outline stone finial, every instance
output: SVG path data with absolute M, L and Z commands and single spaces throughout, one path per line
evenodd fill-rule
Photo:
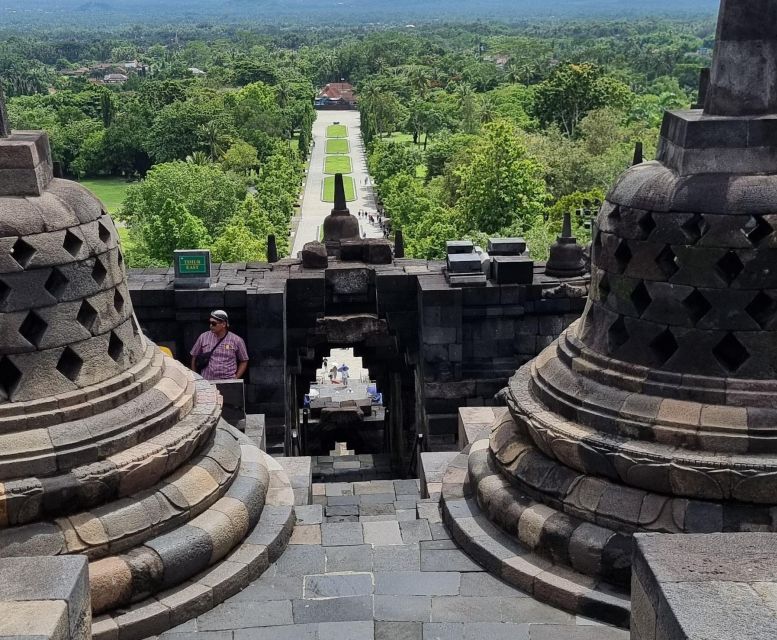
M 344 184 L 343 173 L 337 173 L 334 177 L 334 204 L 333 211 L 346 211 L 347 207 Z
M 394 258 L 404 258 L 405 253 L 404 250 L 404 244 L 403 233 L 401 229 L 396 229 L 395 233 Z
M 276 238 L 274 234 L 269 234 L 267 241 L 267 259 L 268 263 L 273 263 L 278 262 L 279 257 L 277 247 Z
M 565 212 L 563 218 L 561 236 L 559 237 L 566 238 L 573 238 L 572 231 L 571 220 L 571 216 L 570 212 Z
M 777 0 L 721 0 L 709 87 L 704 106 L 705 114 L 720 116 L 745 116 L 777 113 L 777 29 Z
M 6 138 L 10 136 L 10 125 L 7 114 L 3 89 L 2 87 L 2 83 L 0 80 L 0 138 Z
M 643 153 L 643 142 L 636 142 L 635 147 L 633 159 L 632 166 L 642 164 L 644 160 Z

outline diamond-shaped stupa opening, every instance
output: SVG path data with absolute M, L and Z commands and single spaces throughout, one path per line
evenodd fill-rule
M 111 237 L 111 232 L 107 227 L 102 220 L 98 222 L 98 233 L 100 240 L 104 243 L 108 243 Z
M 614 253 L 614 255 L 617 265 L 619 273 L 623 273 L 626 269 L 632 257 L 632 253 L 626 240 L 621 240 Z
M 30 343 L 37 348 L 49 325 L 34 311 L 30 311 L 21 324 L 19 328 L 19 333 Z
M 749 241 L 755 246 L 759 244 L 774 232 L 774 228 L 760 215 L 751 216 L 751 218 L 742 230 Z
M 0 279 L 0 307 L 4 306 L 10 296 L 12 289 L 7 283 Z
M 644 282 L 640 281 L 631 294 L 630 298 L 639 316 L 642 316 L 652 302 L 652 298 L 650 295 Z
M 57 267 L 54 267 L 51 272 L 44 285 L 44 287 L 52 296 L 58 300 L 64 293 L 69 281 Z
M 91 332 L 95 324 L 98 314 L 92 305 L 88 301 L 84 300 L 81 305 L 77 314 L 76 319 L 85 329 Z
M 113 360 L 117 362 L 121 359 L 124 349 L 124 345 L 120 338 L 112 331 L 110 335 L 108 349 L 108 354 Z
M 65 347 L 57 363 L 56 368 L 60 373 L 72 382 L 77 380 L 84 362 L 73 349 L 69 347 Z
M 125 303 L 124 298 L 121 294 L 117 288 L 114 294 L 114 300 L 113 302 L 115 310 L 120 314 L 123 312 Z
M 643 240 L 648 238 L 653 231 L 657 225 L 653 217 L 652 213 L 648 211 L 641 217 L 637 223 L 641 231 L 641 235 Z
M 670 280 L 672 276 L 676 274 L 679 269 L 677 262 L 677 257 L 670 245 L 666 245 L 658 255 L 655 260 L 656 264 L 666 280 Z
M 23 269 L 27 267 L 37 251 L 20 237 L 11 248 L 11 256 Z
M 8 399 L 12 398 L 13 394 L 22 378 L 22 373 L 9 357 L 5 356 L 0 360 L 0 388 Z
M 103 283 L 107 274 L 107 271 L 99 257 L 96 258 L 94 266 L 92 270 L 92 277 L 95 282 L 99 285 Z
M 614 353 L 629 340 L 629 334 L 623 318 L 624 317 L 620 316 L 615 320 L 608 330 L 608 345 L 610 353 Z
M 83 244 L 83 240 L 82 240 L 70 230 L 67 230 L 63 242 L 63 247 L 74 259 L 78 254 Z
M 703 216 L 699 214 L 694 214 L 691 218 L 681 225 L 681 229 L 689 244 L 695 244 L 705 235 L 709 228 Z
M 695 326 L 712 308 L 712 306 L 705 296 L 696 289 L 693 290 L 682 302 L 686 310 L 691 321 Z
M 733 333 L 728 333 L 713 349 L 713 354 L 720 364 L 730 373 L 734 373 L 751 357 L 746 348 L 736 337 Z
M 670 330 L 666 329 L 656 336 L 648 345 L 651 352 L 659 366 L 663 365 L 675 354 L 679 347 L 676 339 Z
M 718 274 L 728 285 L 732 284 L 744 269 L 744 265 L 738 255 L 733 251 L 727 251 L 717 262 L 715 267 Z
M 759 325 L 763 330 L 771 321 L 777 312 L 777 302 L 763 291 L 760 291 L 744 309 Z

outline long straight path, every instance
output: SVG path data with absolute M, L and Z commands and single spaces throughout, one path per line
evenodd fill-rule
M 324 165 L 326 156 L 327 127 L 336 122 L 346 125 L 348 133 L 349 151 L 353 172 L 349 174 L 355 181 L 356 200 L 347 203 L 351 213 L 355 215 L 360 210 L 376 211 L 376 205 L 372 186 L 367 167 L 365 151 L 360 128 L 359 111 L 318 111 L 313 127 L 313 146 L 307 179 L 301 206 L 299 222 L 293 240 L 292 255 L 296 256 L 306 243 L 318 240 L 320 227 L 332 208 L 332 203 L 323 202 Z M 371 224 L 364 218 L 359 218 L 361 229 L 368 237 L 383 237 L 379 227 Z

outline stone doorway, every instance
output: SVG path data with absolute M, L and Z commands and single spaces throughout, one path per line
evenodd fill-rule
M 323 359 L 321 366 L 316 371 L 315 380 L 309 382 L 309 388 L 303 397 L 303 404 L 299 408 L 299 429 L 300 451 L 303 455 L 338 458 L 353 455 L 379 454 L 384 452 L 386 437 L 383 395 L 376 381 L 364 366 L 362 358 L 355 355 L 352 348 L 333 348 Z

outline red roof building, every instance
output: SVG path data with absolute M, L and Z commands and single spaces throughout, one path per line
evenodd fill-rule
M 329 83 L 320 91 L 316 99 L 316 106 L 330 106 L 334 105 L 353 106 L 356 102 L 356 98 L 354 88 L 350 83 L 342 82 L 338 83 Z

